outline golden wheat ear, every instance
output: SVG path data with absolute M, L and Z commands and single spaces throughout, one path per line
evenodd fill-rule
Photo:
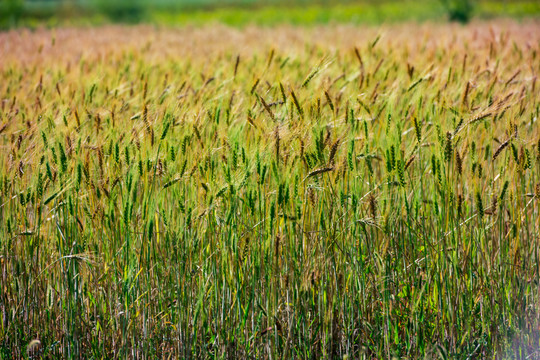
M 28 356 L 35 355 L 41 348 L 41 344 L 40 340 L 36 339 L 34 339 L 28 344 L 27 348 L 27 352 Z

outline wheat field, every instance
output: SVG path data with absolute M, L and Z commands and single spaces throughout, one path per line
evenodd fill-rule
M 334 25 L 299 28 L 293 26 L 232 28 L 209 26 L 175 29 L 146 26 L 17 30 L 0 33 L 0 317 L 0 358 L 164 358 L 335 359 L 418 358 L 463 359 L 503 358 L 532 359 L 540 357 L 540 127 L 539 122 L 540 22 L 499 20 L 468 24 L 409 24 L 368 27 Z

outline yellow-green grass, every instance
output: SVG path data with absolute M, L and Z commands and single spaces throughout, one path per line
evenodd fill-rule
M 538 22 L 477 22 L 466 26 L 429 24 L 371 27 L 331 26 L 306 29 L 290 27 L 230 29 L 226 27 L 170 29 L 127 27 L 17 31 L 0 34 L 0 148 L 0 358 L 43 356 L 47 358 L 392 358 L 533 358 L 539 356 L 540 139 L 538 81 L 540 28 Z

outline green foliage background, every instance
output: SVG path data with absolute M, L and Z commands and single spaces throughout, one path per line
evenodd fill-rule
M 0 27 L 5 28 L 19 26 L 37 26 L 45 24 L 51 26 L 63 24 L 76 25 L 91 25 L 114 22 L 132 23 L 145 22 L 169 25 L 196 24 L 212 22 L 219 22 L 235 26 L 243 26 L 249 24 L 270 25 L 282 23 L 290 23 L 300 25 L 325 24 L 331 22 L 373 24 L 404 21 L 448 20 L 466 22 L 474 17 L 483 19 L 504 16 L 520 18 L 540 15 L 540 5 L 539 1 L 521 0 L 516 1 L 488 0 L 481 1 L 465 0 L 441 0 L 401 1 L 343 0 L 339 2 L 295 0 L 290 1 L 276 0 L 265 1 L 255 0 L 183 0 L 179 1 L 165 0 L 150 1 L 146 0 L 123 0 L 113 1 L 101 0 L 65 1 L 47 0 L 5 0 L 0 3 Z

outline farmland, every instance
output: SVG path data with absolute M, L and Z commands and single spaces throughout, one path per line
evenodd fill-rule
M 231 28 L 221 25 L 173 29 L 154 26 L 111 26 L 7 31 L 0 35 L 0 357 L 89 358 L 424 358 L 536 358 L 540 356 L 540 134 L 539 117 L 540 25 L 537 20 L 517 21 L 500 19 L 467 24 L 396 24 L 377 27 L 336 25 Z

